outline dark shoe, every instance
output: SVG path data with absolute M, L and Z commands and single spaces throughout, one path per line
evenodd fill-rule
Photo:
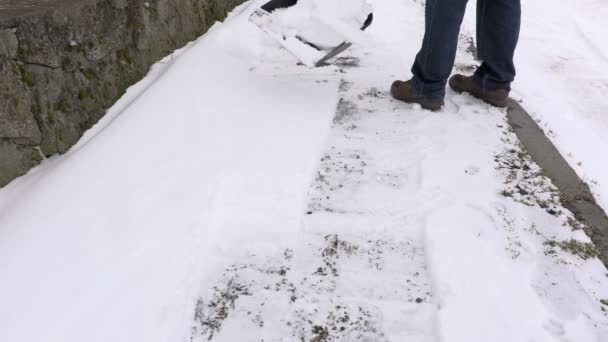
M 436 111 L 440 109 L 444 105 L 444 101 L 441 99 L 430 99 L 424 96 L 417 94 L 413 87 L 411 80 L 405 82 L 397 80 L 392 84 L 391 89 L 391 93 L 394 98 L 398 100 L 403 101 L 407 103 L 416 103 L 421 105 L 421 107 L 429 110 Z
M 503 108 L 507 106 L 507 100 L 509 95 L 510 89 L 509 87 L 505 87 L 490 91 L 484 91 L 474 80 L 473 76 L 465 76 L 460 74 L 456 74 L 449 79 L 449 85 L 455 92 L 460 93 L 465 92 L 493 106 Z

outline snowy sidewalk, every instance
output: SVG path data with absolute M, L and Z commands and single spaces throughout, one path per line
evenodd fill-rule
M 599 301 L 608 298 L 608 276 L 576 219 L 559 205 L 559 195 L 522 149 L 506 123 L 505 114 L 468 96 L 448 92 L 445 110 L 436 114 L 392 100 L 386 90 L 392 80 L 405 77 L 422 37 L 424 6 L 412 0 L 374 0 L 376 22 L 369 30 L 370 41 L 349 51 L 335 66 L 312 70 L 301 66 L 245 20 L 254 7 L 244 4 L 229 19 L 173 58 L 167 58 L 70 154 L 51 161 L 0 191 L 0 274 L 4 274 L 0 302 L 0 340 L 5 341 L 267 341 L 394 341 L 495 342 L 538 341 L 605 342 L 608 335 L 608 308 Z M 473 57 L 467 50 L 474 26 L 468 20 L 464 26 L 456 70 L 472 71 Z
M 604 266 L 585 249 L 589 244 L 573 216 L 560 206 L 557 192 L 527 156 L 508 127 L 504 112 L 489 107 L 474 99 L 449 92 L 444 112 L 435 114 L 393 101 L 385 90 L 392 80 L 401 76 L 415 54 L 421 34 L 423 7 L 408 1 L 387 1 L 375 4 L 377 22 L 370 32 L 374 39 L 371 46 L 354 50 L 339 61 L 340 73 L 327 75 L 327 79 L 341 78 L 340 99 L 331 133 L 309 193 L 307 214 L 295 241 L 273 252 L 236 248 L 243 253 L 229 264 L 214 286 L 198 300 L 194 333 L 195 340 L 242 341 L 292 341 L 601 341 L 608 333 L 608 319 L 600 301 L 608 290 Z M 472 71 L 473 57 L 469 48 L 472 37 L 464 28 L 457 68 L 462 72 Z M 398 38 L 388 32 L 402 32 Z M 394 13 L 408 13 L 403 18 Z

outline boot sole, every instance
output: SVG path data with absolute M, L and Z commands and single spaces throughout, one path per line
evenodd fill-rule
M 429 101 L 409 100 L 403 99 L 395 95 L 395 88 L 391 88 L 391 94 L 393 98 L 399 101 L 411 104 L 418 104 L 424 109 L 426 109 L 432 111 L 439 111 L 444 105 L 444 101 L 430 102 Z
M 423 109 L 426 109 L 432 111 L 437 111 L 441 110 L 444 105 L 444 101 L 439 104 L 432 104 L 430 105 L 418 102 L 416 103 L 420 104 Z
M 466 90 L 454 89 L 456 88 L 451 87 L 453 91 L 454 91 L 459 94 L 466 93 L 474 97 L 475 98 L 480 100 L 495 107 L 500 108 L 506 108 L 507 106 L 507 99 L 506 99 L 502 101 L 485 98 L 481 96 Z
M 413 100 L 410 101 L 394 97 L 396 100 L 410 104 L 418 104 L 424 109 L 432 111 L 438 111 L 444 106 L 444 102 L 438 103 L 437 104 L 433 103 L 429 104 L 430 103 L 421 102 Z

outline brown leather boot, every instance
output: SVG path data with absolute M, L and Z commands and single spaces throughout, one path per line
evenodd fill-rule
M 465 76 L 460 74 L 456 74 L 449 79 L 449 86 L 458 93 L 461 93 L 465 92 L 493 106 L 503 108 L 507 106 L 507 101 L 510 90 L 509 86 L 490 91 L 485 91 L 474 81 L 473 76 Z
M 416 103 L 421 105 L 421 107 L 432 111 L 436 111 L 440 109 L 444 105 L 444 101 L 441 99 L 430 99 L 421 95 L 417 94 L 413 87 L 411 80 L 405 82 L 397 80 L 392 84 L 391 89 L 391 93 L 394 98 L 398 100 L 403 101 L 407 103 Z

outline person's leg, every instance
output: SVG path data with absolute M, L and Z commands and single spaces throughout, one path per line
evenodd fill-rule
M 425 11 L 425 33 L 421 49 L 417 55 L 412 70 L 413 76 L 412 83 L 417 93 L 429 98 L 442 99 L 445 94 L 445 87 L 452 70 L 455 58 L 460 28 L 466 8 L 467 0 L 427 0 Z
M 490 91 L 502 88 L 508 89 L 515 76 L 515 68 L 513 60 L 515 49 L 518 41 L 521 21 L 521 7 L 520 0 L 478 0 L 477 7 L 477 44 L 478 58 L 483 61 L 481 65 L 476 71 L 474 77 L 483 90 Z

